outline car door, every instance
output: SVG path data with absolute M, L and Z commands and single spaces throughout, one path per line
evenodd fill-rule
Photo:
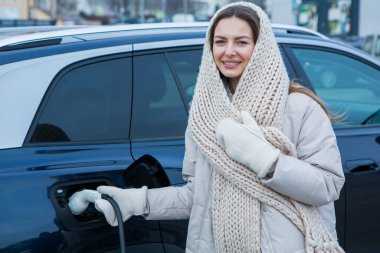
M 158 171 L 152 159 L 144 157 L 145 165 L 136 164 L 131 155 L 129 135 L 132 94 L 132 62 L 131 55 L 126 53 L 78 62 L 63 69 L 52 82 L 38 110 L 23 147 L 15 149 L 1 150 L 0 172 L 0 198 L 2 202 L 0 210 L 0 252 L 117 252 L 119 247 L 118 229 L 110 226 L 92 204 L 82 215 L 73 216 L 68 208 L 68 198 L 75 192 L 84 188 L 95 189 L 99 185 L 112 185 L 123 188 L 140 184 L 149 184 L 155 175 L 152 171 Z M 163 252 L 158 222 L 135 217 L 124 224 L 126 235 L 125 239 L 128 252 Z
M 326 104 L 331 111 L 340 117 L 340 122 L 333 124 L 341 154 L 343 167 L 346 177 L 345 187 L 342 191 L 340 199 L 336 202 L 337 212 L 338 237 L 347 252 L 380 252 L 380 246 L 377 240 L 380 236 L 380 231 L 378 227 L 380 223 L 380 217 L 377 212 L 380 207 L 378 199 L 380 192 L 380 175 L 379 171 L 380 157 L 380 119 L 379 115 L 380 107 L 380 67 L 375 63 L 363 58 L 358 54 L 348 48 L 333 48 L 312 46 L 288 45 L 287 52 L 301 79 L 311 84 L 315 92 Z
M 202 48 L 185 47 L 187 48 L 176 48 L 136 52 L 133 58 L 133 72 L 134 76 L 133 103 L 131 131 L 132 156 L 136 159 L 148 154 L 155 158 L 163 167 L 170 181 L 170 185 L 179 186 L 185 183 L 182 177 L 182 164 L 184 152 L 184 135 L 187 124 L 189 104 L 196 80 L 197 72 L 201 58 Z M 162 238 L 166 252 L 184 252 L 186 241 L 188 221 L 160 221 L 160 227 L 162 231 Z

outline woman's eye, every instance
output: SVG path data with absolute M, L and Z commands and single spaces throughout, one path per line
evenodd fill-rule
M 221 40 L 217 40 L 216 39 L 215 44 L 220 45 L 224 44 L 225 42 Z
M 244 41 L 238 41 L 237 44 L 240 45 L 244 45 L 248 44 L 248 42 Z

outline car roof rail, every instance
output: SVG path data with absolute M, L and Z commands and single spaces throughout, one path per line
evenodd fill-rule
M 0 52 L 9 51 L 14 50 L 31 48 L 45 46 L 56 45 L 61 44 L 62 40 L 62 38 L 53 38 L 49 39 L 46 39 L 33 41 L 29 41 L 24 43 L 17 43 L 0 47 Z
M 77 27 L 73 26 L 67 29 L 63 29 L 59 27 L 55 30 L 50 30 L 25 34 L 26 33 L 14 34 L 9 37 L 0 37 L 0 51 L 7 51 L 28 48 L 60 44 L 70 42 L 80 41 L 81 39 L 75 37 L 76 35 L 93 34 L 97 33 L 114 32 L 130 31 L 134 30 L 151 29 L 180 28 L 207 28 L 210 22 L 187 22 L 185 23 L 159 23 L 137 24 L 133 24 L 106 26 L 79 26 Z M 299 34 L 316 36 L 321 38 L 328 39 L 325 35 L 309 29 L 297 26 L 276 24 L 272 24 L 272 27 L 275 33 Z
M 13 48 L 21 49 L 22 48 L 21 44 L 25 44 L 27 47 L 33 45 L 39 46 L 38 41 L 55 40 L 53 41 L 57 42 L 56 38 L 61 38 L 68 37 L 72 36 L 73 39 L 75 35 L 93 34 L 97 33 L 114 32 L 130 31 L 134 30 L 151 29 L 179 28 L 207 28 L 208 22 L 189 22 L 185 23 L 159 23 L 137 24 L 96 26 L 89 26 L 85 27 L 81 26 L 77 28 L 73 27 L 69 29 L 61 29 L 38 32 L 27 34 L 23 34 L 15 35 L 8 37 L 0 38 L 0 52 L 3 47 L 11 48 L 8 46 L 19 45 Z
M 278 24 L 274 23 L 273 25 L 272 23 L 272 29 L 277 33 L 295 34 L 304 35 L 309 35 L 314 36 L 325 39 L 329 39 L 328 37 L 320 33 L 310 29 L 303 27 L 291 25 Z

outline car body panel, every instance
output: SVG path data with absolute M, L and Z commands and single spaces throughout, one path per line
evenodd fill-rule
M 79 220 L 75 229 L 68 228 L 52 204 L 52 198 L 59 198 L 58 192 L 52 192 L 52 190 L 63 189 L 65 185 L 79 189 L 89 185 L 94 186 L 100 183 L 124 187 L 128 187 L 123 179 L 123 174 L 133 161 L 130 155 L 130 144 L 122 144 L 79 146 L 49 147 L 9 149 L 0 153 L 8 158 L 0 160 L 0 188 L 1 186 L 0 197 L 3 201 L 0 216 L 2 220 L 0 224 L 1 237 L 0 244 L 0 252 L 22 252 L 30 250 L 32 252 L 110 252 L 118 247 L 117 230 L 109 226 L 101 216 L 92 214 L 93 220 L 84 219 Z M 141 219 L 133 219 L 125 224 L 127 250 L 130 246 L 135 250 L 143 250 L 147 247 L 154 248 L 154 252 L 163 252 L 158 222 L 154 221 L 147 221 Z M 61 185 L 58 189 L 54 186 Z M 90 226 L 88 229 L 81 229 Z
M 380 233 L 378 226 L 380 223 L 380 217 L 377 210 L 380 208 L 380 202 L 374 201 L 378 198 L 380 191 L 379 183 L 380 177 L 380 170 L 379 166 L 380 162 L 380 126 L 373 126 L 371 127 L 360 127 L 349 129 L 335 129 L 343 163 L 346 178 L 345 189 L 346 187 L 345 206 L 346 217 L 345 220 L 345 245 L 349 252 L 360 252 L 367 253 L 379 251 L 379 243 L 373 238 L 380 238 Z

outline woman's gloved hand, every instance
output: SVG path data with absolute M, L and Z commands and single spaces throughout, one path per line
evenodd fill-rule
M 112 199 L 116 201 L 121 211 L 122 215 L 123 223 L 127 220 L 133 215 L 142 215 L 146 214 L 147 200 L 147 187 L 145 186 L 138 188 L 123 189 L 111 186 L 99 186 L 96 190 L 100 193 L 109 195 Z M 96 209 L 103 213 L 108 223 L 112 226 L 118 226 L 116 215 L 112 206 L 107 200 L 101 199 L 95 199 L 95 205 Z
M 248 112 L 242 110 L 241 114 L 243 125 L 230 118 L 223 119 L 219 123 L 216 130 L 217 144 L 226 149 L 226 153 L 234 160 L 241 163 L 254 171 L 260 179 L 261 178 L 265 177 L 274 163 L 279 158 L 280 151 L 272 146 L 265 138 L 264 135 L 254 119 Z

